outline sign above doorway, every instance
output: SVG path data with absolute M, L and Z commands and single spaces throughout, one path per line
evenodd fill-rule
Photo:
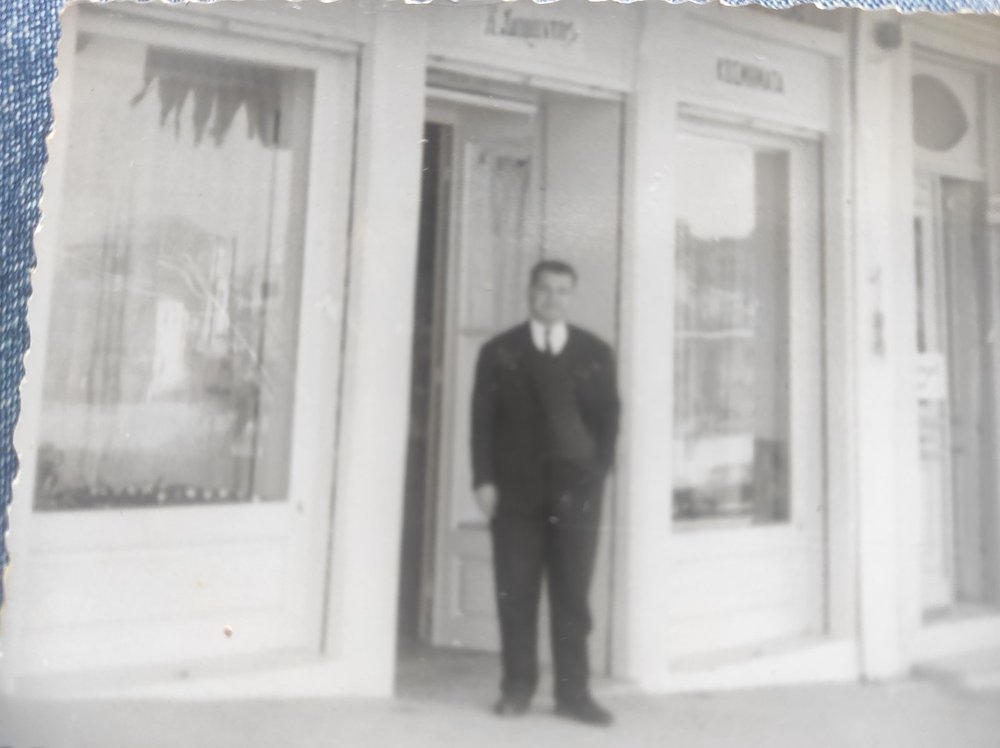
M 490 8 L 483 29 L 483 34 L 487 37 L 498 37 L 525 40 L 531 48 L 540 43 L 568 46 L 576 45 L 581 36 L 580 28 L 576 21 L 567 18 L 533 17 L 514 13 L 513 8 Z
M 784 77 L 780 71 L 742 62 L 727 58 L 720 58 L 716 65 L 716 77 L 724 83 L 732 85 L 756 89 L 780 94 L 784 94 Z

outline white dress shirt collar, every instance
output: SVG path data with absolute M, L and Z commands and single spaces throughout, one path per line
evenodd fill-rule
M 557 355 L 562 352 L 568 340 L 569 333 L 567 324 L 564 322 L 558 322 L 548 327 L 543 323 L 534 319 L 530 319 L 530 325 L 532 338 L 535 348 L 542 352 L 546 352 L 546 335 L 548 332 L 548 338 L 551 344 L 553 353 Z

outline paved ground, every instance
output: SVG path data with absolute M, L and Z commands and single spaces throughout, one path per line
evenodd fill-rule
M 462 693 L 449 702 L 443 690 L 382 701 L 291 701 L 199 703 L 137 702 L 0 702 L 0 746 L 15 748 L 241 748 L 299 747 L 362 748 L 428 747 L 463 748 L 500 748 L 622 746 L 629 748 L 786 748 L 1000 748 L 1000 692 L 973 694 L 956 692 L 921 680 L 875 686 L 845 685 L 751 691 L 699 696 L 690 695 L 658 697 L 609 693 L 603 700 L 617 712 L 617 725 L 606 729 L 581 726 L 555 718 L 543 698 L 528 717 L 502 721 L 488 713 L 488 699 Z

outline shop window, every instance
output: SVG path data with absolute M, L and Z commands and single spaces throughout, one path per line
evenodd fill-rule
M 302 258 L 311 74 L 85 33 L 77 50 L 57 254 L 45 261 L 55 264 L 50 325 L 44 342 L 47 352 L 35 503 L 42 510 L 285 499 L 287 486 Z
M 787 521 L 789 514 L 788 416 L 789 370 L 788 263 L 789 153 L 769 145 L 685 135 L 679 141 L 676 265 L 674 473 L 673 498 L 676 521 L 707 519 L 749 524 Z

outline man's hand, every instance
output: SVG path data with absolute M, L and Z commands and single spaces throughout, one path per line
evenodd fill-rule
M 497 507 L 498 497 L 496 486 L 492 484 L 483 484 L 475 490 L 475 500 L 480 509 L 487 518 L 493 518 Z

